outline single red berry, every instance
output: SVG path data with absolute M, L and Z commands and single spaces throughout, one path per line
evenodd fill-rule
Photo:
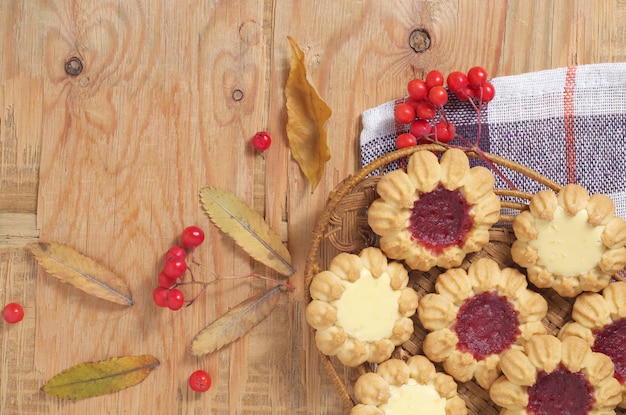
M 177 279 L 168 277 L 164 272 L 160 272 L 157 279 L 160 287 L 169 288 L 170 288 L 176 284 Z
M 167 302 L 166 304 L 169 309 L 175 311 L 181 309 L 184 304 L 184 295 L 182 291 L 178 289 L 174 288 L 169 290 L 166 300 Z
M 444 82 L 444 77 L 442 73 L 440 71 L 436 70 L 431 70 L 427 75 L 425 80 L 426 86 L 427 86 L 429 90 L 434 87 L 437 86 L 443 86 Z
M 413 121 L 416 115 L 414 107 L 412 105 L 405 103 L 400 103 L 395 106 L 394 111 L 394 117 L 396 121 L 403 124 L 407 124 Z
M 24 316 L 24 312 L 23 308 L 20 304 L 16 303 L 8 303 L 3 310 L 3 317 L 6 322 L 10 324 L 14 324 L 20 322 Z
M 395 142 L 397 150 L 398 149 L 400 149 L 408 147 L 415 146 L 417 143 L 417 139 L 413 134 L 409 133 L 403 133 L 399 135 L 398 135 Z
M 450 142 L 454 137 L 456 130 L 455 126 L 449 122 L 442 121 L 435 124 L 435 134 L 437 141 L 444 143 Z
M 165 257 L 166 261 L 176 259 L 180 259 L 185 260 L 187 256 L 187 252 L 186 251 L 183 247 L 176 245 L 177 246 L 173 246 L 166 252 Z
M 459 91 L 456 91 L 455 94 L 459 100 L 463 101 L 467 101 L 475 97 L 476 95 L 476 91 L 473 87 L 468 84 L 469 85 Z
M 164 287 L 159 286 L 154 289 L 152 297 L 153 298 L 153 302 L 159 307 L 167 307 L 167 303 L 168 289 Z
M 436 114 L 436 108 L 431 102 L 423 100 L 419 102 L 416 112 L 417 116 L 422 119 L 426 120 L 433 119 Z
M 427 120 L 419 119 L 412 122 L 409 128 L 410 133 L 419 139 L 430 134 L 432 130 L 431 124 Z
M 183 230 L 181 237 L 181 241 L 183 245 L 189 248 L 194 248 L 198 246 L 203 242 L 205 238 L 205 234 L 199 227 L 195 226 L 189 226 Z
M 202 370 L 197 370 L 190 375 L 189 380 L 189 385 L 192 390 L 198 392 L 205 392 L 211 387 L 212 381 L 210 375 L 206 372 Z
M 270 135 L 264 131 L 260 131 L 255 134 L 252 140 L 252 144 L 255 149 L 262 152 L 266 150 L 270 147 L 272 141 Z
M 428 88 L 425 82 L 419 78 L 415 78 L 408 82 L 407 86 L 407 90 L 410 97 L 418 101 L 423 99 L 427 97 L 428 92 Z
M 449 74 L 447 78 L 447 84 L 450 91 L 455 92 L 460 91 L 468 85 L 468 79 L 467 75 L 462 72 L 458 71 L 454 71 Z
M 495 89 L 493 85 L 489 82 L 484 82 L 478 89 L 477 93 L 477 97 L 484 103 L 490 102 L 495 96 Z
M 187 265 L 185 260 L 179 259 L 174 259 L 165 261 L 162 272 L 167 277 L 175 279 L 180 277 L 184 274 L 187 269 Z
M 468 79 L 469 85 L 475 88 L 477 88 L 485 82 L 487 81 L 488 75 L 485 69 L 479 66 L 474 67 L 470 68 L 467 75 Z
M 448 93 L 446 89 L 442 86 L 435 86 L 429 90 L 429 95 L 428 95 L 430 102 L 439 107 L 443 106 L 447 103 L 448 99 Z
M 415 111 L 420 100 L 417 100 L 409 96 L 405 99 L 404 103 L 410 105 Z

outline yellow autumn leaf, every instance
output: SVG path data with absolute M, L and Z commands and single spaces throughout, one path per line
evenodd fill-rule
M 280 286 L 276 286 L 266 291 L 256 295 L 244 301 L 231 309 L 225 314 L 203 329 L 194 337 L 190 351 L 193 356 L 200 356 L 215 351 L 243 336 L 259 323 L 266 318 L 276 305 L 278 301 L 281 288 Z
M 316 90 L 307 80 L 304 53 L 292 37 L 288 37 L 291 47 L 291 58 L 290 69 L 285 89 L 287 116 L 286 130 L 291 153 L 293 157 L 308 180 L 312 190 L 316 188 L 323 175 L 325 164 L 331 158 L 330 150 L 327 144 L 327 135 L 324 125 L 331 116 L 332 112 L 328 105 L 322 100 Z
M 130 305 L 134 304 L 129 290 L 125 282 L 115 274 L 92 259 L 66 245 L 54 242 L 48 243 L 39 242 L 29 244 L 28 248 L 39 263 L 48 273 L 63 282 L 71 285 L 93 296 L 119 304 Z
M 228 235 L 253 258 L 280 273 L 287 276 L 293 275 L 295 271 L 291 263 L 291 257 L 289 251 L 280 238 L 269 226 L 259 214 L 231 192 L 213 187 L 206 187 L 200 190 L 200 198 L 202 205 L 212 222 L 221 230 Z
M 67 369 L 47 381 L 41 388 L 47 394 L 61 398 L 70 399 L 81 399 L 113 393 L 137 384 L 143 381 L 153 369 L 159 366 L 159 360 L 149 355 L 121 357 L 95 362 L 82 363 Z

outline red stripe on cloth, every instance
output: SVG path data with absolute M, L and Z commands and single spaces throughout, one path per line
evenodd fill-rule
M 576 183 L 576 151 L 575 140 L 574 117 L 574 94 L 576 78 L 576 66 L 571 66 L 567 68 L 565 81 L 564 94 L 564 122 L 565 144 L 566 170 L 566 177 L 567 183 Z

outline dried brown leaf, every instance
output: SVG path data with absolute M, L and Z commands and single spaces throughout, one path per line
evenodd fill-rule
M 287 124 L 286 129 L 291 153 L 309 182 L 312 190 L 316 188 L 323 175 L 326 162 L 330 159 L 331 155 L 327 142 L 327 135 L 324 125 L 333 113 L 325 101 L 321 99 L 315 88 L 310 84 L 307 78 L 303 52 L 292 37 L 288 37 L 291 47 L 291 65 L 285 89 L 287 116 Z
M 63 371 L 46 382 L 41 389 L 47 394 L 61 398 L 70 399 L 82 399 L 116 392 L 120 390 L 137 384 L 143 381 L 153 369 L 161 364 L 155 357 L 147 355 L 136 356 L 120 357 L 97 362 L 91 362 L 79 364 Z
M 243 249 L 253 258 L 267 266 L 286 276 L 292 275 L 295 271 L 291 263 L 290 253 L 280 238 L 269 226 L 258 213 L 229 191 L 207 186 L 200 191 L 200 197 L 202 205 L 212 222 L 225 233 L 231 237 Z
M 199 332 L 193 339 L 190 351 L 192 355 L 199 356 L 213 352 L 238 339 L 244 335 L 269 315 L 278 302 L 281 287 L 277 286 L 244 301 L 231 309 L 225 314 Z
M 66 245 L 54 242 L 48 243 L 39 242 L 29 244 L 28 248 L 43 268 L 51 275 L 63 282 L 71 285 L 93 296 L 119 304 L 130 305 L 134 304 L 129 290 L 124 281 L 112 272 L 92 259 Z

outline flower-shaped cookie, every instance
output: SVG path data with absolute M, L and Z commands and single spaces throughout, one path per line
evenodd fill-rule
M 359 255 L 344 253 L 339 254 L 330 262 L 328 270 L 320 272 L 313 277 L 309 289 L 312 300 L 306 307 L 306 320 L 316 331 L 315 338 L 318 349 L 324 354 L 337 357 L 345 366 L 357 366 L 365 362 L 379 363 L 389 358 L 395 347 L 407 341 L 413 332 L 413 322 L 410 318 L 416 311 L 418 304 L 418 295 L 412 288 L 407 287 L 409 279 L 407 270 L 401 263 L 393 261 L 389 263 L 387 258 L 378 248 L 368 247 L 361 251 Z
M 390 258 L 405 260 L 410 268 L 426 271 L 435 266 L 450 268 L 460 265 L 467 253 L 479 251 L 489 240 L 489 228 L 500 219 L 500 201 L 493 191 L 495 180 L 490 170 L 480 166 L 470 168 L 468 158 L 462 150 L 451 149 L 443 153 L 440 162 L 434 154 L 428 151 L 418 151 L 409 158 L 407 170 L 395 170 L 383 176 L 376 187 L 380 198 L 373 202 L 368 210 L 368 222 L 373 231 L 380 236 L 380 248 Z
M 621 400 L 621 388 L 618 381 L 613 376 L 613 364 L 608 356 L 600 353 L 593 352 L 587 342 L 575 336 L 561 340 L 551 335 L 538 335 L 531 338 L 525 345 L 523 351 L 516 349 L 508 351 L 502 356 L 501 365 L 503 375 L 494 382 L 489 392 L 493 402 L 504 408 L 500 414 L 513 415 L 528 415 L 569 414 L 576 415 L 615 414 L 614 409 Z
M 573 184 L 565 185 L 557 194 L 549 190 L 539 191 L 530 201 L 529 210 L 521 212 L 512 223 L 517 240 L 513 243 L 511 251 L 514 262 L 527 269 L 529 281 L 541 288 L 552 288 L 562 296 L 573 297 L 584 291 L 598 292 L 608 285 L 611 277 L 626 266 L 626 221 L 614 215 L 614 204 L 608 196 L 600 194 L 589 195 L 583 187 Z
M 350 415 L 420 414 L 439 415 L 466 415 L 467 409 L 464 400 L 457 395 L 457 385 L 451 377 L 445 374 L 436 372 L 434 365 L 424 356 L 417 355 L 409 358 L 407 362 L 397 359 L 391 359 L 384 362 L 379 365 L 376 373 L 371 372 L 360 376 L 354 387 L 355 395 L 359 403 L 351 410 Z
M 577 336 L 587 341 L 595 352 L 603 353 L 610 357 L 615 367 L 614 377 L 621 383 L 623 392 L 620 407 L 626 408 L 626 281 L 621 281 L 610 284 L 600 293 L 583 293 L 577 297 L 572 310 L 572 321 L 568 322 L 559 332 L 559 338 L 563 339 L 570 336 Z
M 546 329 L 542 322 L 547 312 L 547 302 L 541 295 L 527 289 L 527 281 L 523 274 L 513 268 L 500 268 L 496 262 L 488 258 L 482 258 L 471 264 L 467 272 L 460 268 L 453 268 L 439 275 L 435 285 L 436 293 L 429 293 L 419 300 L 418 317 L 425 329 L 432 331 L 426 335 L 423 345 L 424 354 L 433 362 L 443 362 L 443 369 L 458 381 L 464 382 L 475 378 L 478 384 L 487 390 L 500 374 L 499 363 L 502 353 L 512 348 L 518 348 L 533 335 L 546 333 Z

